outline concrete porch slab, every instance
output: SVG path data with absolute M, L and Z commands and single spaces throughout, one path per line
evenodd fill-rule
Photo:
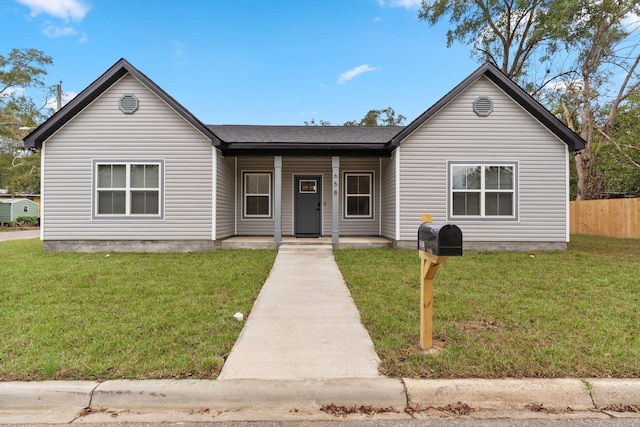
M 332 244 L 330 237 L 326 236 L 314 238 L 299 238 L 288 236 L 283 238 L 281 243 L 275 243 L 272 236 L 234 236 L 220 241 L 220 249 L 277 249 L 282 245 L 324 245 L 331 246 L 335 249 L 368 248 L 379 247 L 393 247 L 393 241 L 379 236 L 349 236 L 341 237 L 338 244 Z

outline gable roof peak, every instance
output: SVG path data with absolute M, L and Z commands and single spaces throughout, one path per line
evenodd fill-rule
M 511 79 L 494 64 L 490 62 L 485 62 L 431 107 L 413 121 L 390 142 L 394 146 L 399 146 L 404 139 L 456 97 L 483 76 L 489 79 L 566 144 L 569 151 L 577 151 L 583 149 L 587 143 L 581 137 L 570 129 L 559 119 Z
M 120 58 L 116 63 L 58 111 L 24 138 L 24 147 L 40 149 L 45 141 L 58 130 L 83 110 L 92 102 L 126 74 L 130 74 L 166 103 L 195 128 L 211 141 L 214 145 L 219 146 L 221 142 L 204 124 L 148 77 L 140 71 L 124 58 Z

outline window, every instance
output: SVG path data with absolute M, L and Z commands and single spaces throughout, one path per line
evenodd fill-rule
M 24 213 L 28 213 L 29 212 L 29 208 L 26 204 L 24 207 L 23 205 L 23 211 Z
M 243 174 L 244 202 L 244 218 L 271 218 L 271 173 L 267 172 L 247 172 Z
M 162 217 L 161 203 L 162 195 L 161 189 L 163 162 L 102 162 L 94 161 L 95 185 L 94 207 L 95 217 Z
M 495 218 L 504 219 L 508 218 L 516 219 L 516 191 L 517 167 L 515 163 L 503 164 L 460 164 L 450 163 L 449 176 L 450 199 L 449 218 Z
M 344 218 L 373 218 L 373 173 L 345 173 L 344 178 L 345 185 L 344 198 Z

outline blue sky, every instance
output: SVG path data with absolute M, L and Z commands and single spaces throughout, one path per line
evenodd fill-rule
M 47 83 L 54 84 L 62 79 L 64 92 L 76 95 L 123 56 L 206 124 L 256 124 L 301 125 L 313 118 L 339 125 L 349 120 L 360 120 L 368 110 L 391 107 L 408 118 L 405 124 L 414 119 L 478 67 L 467 46 L 446 47 L 446 25 L 431 27 L 417 19 L 419 0 L 149 0 L 0 0 L 0 53 L 6 55 L 11 48 L 38 48 L 54 58 L 54 65 L 50 68 Z

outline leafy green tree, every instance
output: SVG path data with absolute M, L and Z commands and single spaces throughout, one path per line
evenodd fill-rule
M 404 115 L 400 114 L 396 116 L 394 109 L 390 107 L 379 110 L 369 110 L 363 119 L 359 121 L 352 120 L 344 123 L 343 126 L 401 126 L 406 118 Z M 305 126 L 331 126 L 330 121 L 321 120 L 317 122 L 313 119 L 310 121 L 304 121 Z
M 610 138 L 604 140 L 595 153 L 595 161 L 597 168 L 603 172 L 604 190 L 609 192 L 629 194 L 640 194 L 640 142 L 637 137 L 640 133 L 640 93 L 635 93 L 619 109 L 615 123 L 610 132 Z
M 447 32 L 447 46 L 451 47 L 455 41 L 465 44 L 471 45 L 473 49 L 472 54 L 481 62 L 489 61 L 498 67 L 512 79 L 519 80 L 523 74 L 527 74 L 531 59 L 545 49 L 545 54 L 553 53 L 557 46 L 545 31 L 552 2 L 548 0 L 435 0 L 422 2 L 418 17 L 433 26 L 448 16 L 451 27 Z
M 52 59 L 37 49 L 13 49 L 5 56 L 0 54 L 0 188 L 7 188 L 10 193 L 39 192 L 40 181 L 39 174 L 40 154 L 26 151 L 21 140 L 29 131 L 46 118 L 45 102 L 39 107 L 27 93 L 28 90 L 33 89 L 47 93 L 44 77 L 47 73 L 46 67 L 52 64 Z
M 406 117 L 401 114 L 397 116 L 393 108 L 389 107 L 381 110 L 369 110 L 363 119 L 362 118 L 359 122 L 353 121 L 344 122 L 344 126 L 401 126 Z

